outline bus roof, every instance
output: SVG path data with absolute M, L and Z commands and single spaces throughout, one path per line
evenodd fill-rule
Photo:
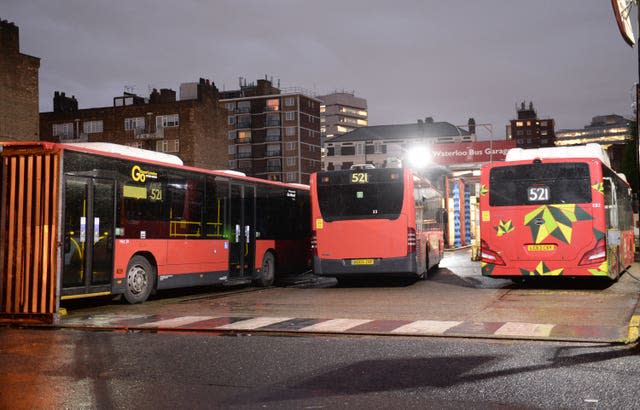
M 167 163 L 175 165 L 184 165 L 182 160 L 178 157 L 174 155 L 127 146 L 112 143 L 98 142 L 82 142 L 80 143 L 65 143 L 61 145 L 65 145 L 85 148 L 93 150 L 122 155 L 137 158 Z
M 599 160 L 610 168 L 611 167 L 609 158 L 602 146 L 595 143 L 589 143 L 585 145 L 565 147 L 549 147 L 529 149 L 517 148 L 509 149 L 506 155 L 505 161 L 509 161 L 532 160 L 538 158 L 542 159 L 547 158 L 594 158 Z

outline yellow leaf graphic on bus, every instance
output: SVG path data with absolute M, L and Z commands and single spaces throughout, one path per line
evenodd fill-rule
M 598 192 L 602 194 L 604 193 L 604 186 L 603 182 L 600 182 L 593 185 L 592 186 L 593 189 Z
M 536 267 L 535 271 L 529 271 L 525 269 L 520 269 L 522 275 L 529 276 L 559 276 L 563 273 L 563 268 L 552 270 L 545 265 L 543 261 L 540 261 Z
M 608 276 L 609 267 L 608 266 L 608 261 L 606 260 L 596 269 L 588 269 L 589 273 L 590 273 L 595 276 Z
M 487 194 L 488 192 L 488 190 L 486 186 L 485 185 L 481 185 L 480 191 L 480 195 L 482 196 Z
M 497 230 L 497 236 L 500 237 L 508 233 L 513 231 L 515 229 L 513 225 L 511 220 L 505 221 L 500 220 L 498 226 L 493 228 Z
M 573 228 L 573 224 L 578 221 L 587 220 L 591 220 L 592 216 L 575 204 L 561 204 L 557 205 L 544 205 L 525 215 L 524 224 L 530 228 L 532 236 L 532 240 L 536 243 L 543 243 L 550 235 L 568 244 L 571 243 Z

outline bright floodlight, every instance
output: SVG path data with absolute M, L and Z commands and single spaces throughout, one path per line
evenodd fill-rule
M 407 152 L 407 160 L 411 168 L 418 169 L 425 168 L 431 161 L 431 155 L 430 151 L 427 147 L 423 146 L 416 146 L 411 148 Z

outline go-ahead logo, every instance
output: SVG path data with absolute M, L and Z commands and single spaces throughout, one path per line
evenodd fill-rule
M 140 182 L 145 182 L 147 178 L 153 179 L 157 179 L 158 178 L 158 174 L 157 173 L 153 171 L 143 170 L 140 166 L 136 165 L 134 165 L 131 169 L 131 177 L 133 181 Z

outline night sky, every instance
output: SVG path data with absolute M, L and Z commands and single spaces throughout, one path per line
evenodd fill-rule
M 410 123 L 425 117 L 460 125 L 473 116 L 478 124 L 492 124 L 494 139 L 504 139 L 506 124 L 516 117 L 516 105 L 532 100 L 540 118 L 556 118 L 556 129 L 580 128 L 588 124 L 593 116 L 615 113 L 633 119 L 634 84 L 638 81 L 638 51 L 624 43 L 614 20 L 610 0 L 464 0 L 452 1 L 430 0 L 331 0 L 323 1 L 289 0 L 127 0 L 99 1 L 0 0 L 0 17 L 20 26 L 20 52 L 40 58 L 40 111 L 51 111 L 54 90 L 77 97 L 80 108 L 112 106 L 112 98 L 129 89 L 147 98 L 151 88 L 170 88 L 179 91 L 179 84 L 205 78 L 213 80 L 219 89 L 237 89 L 240 76 L 251 82 L 267 77 L 282 87 L 301 87 L 319 95 L 344 89 L 368 100 L 370 125 Z M 637 20 L 635 7 L 631 16 Z

